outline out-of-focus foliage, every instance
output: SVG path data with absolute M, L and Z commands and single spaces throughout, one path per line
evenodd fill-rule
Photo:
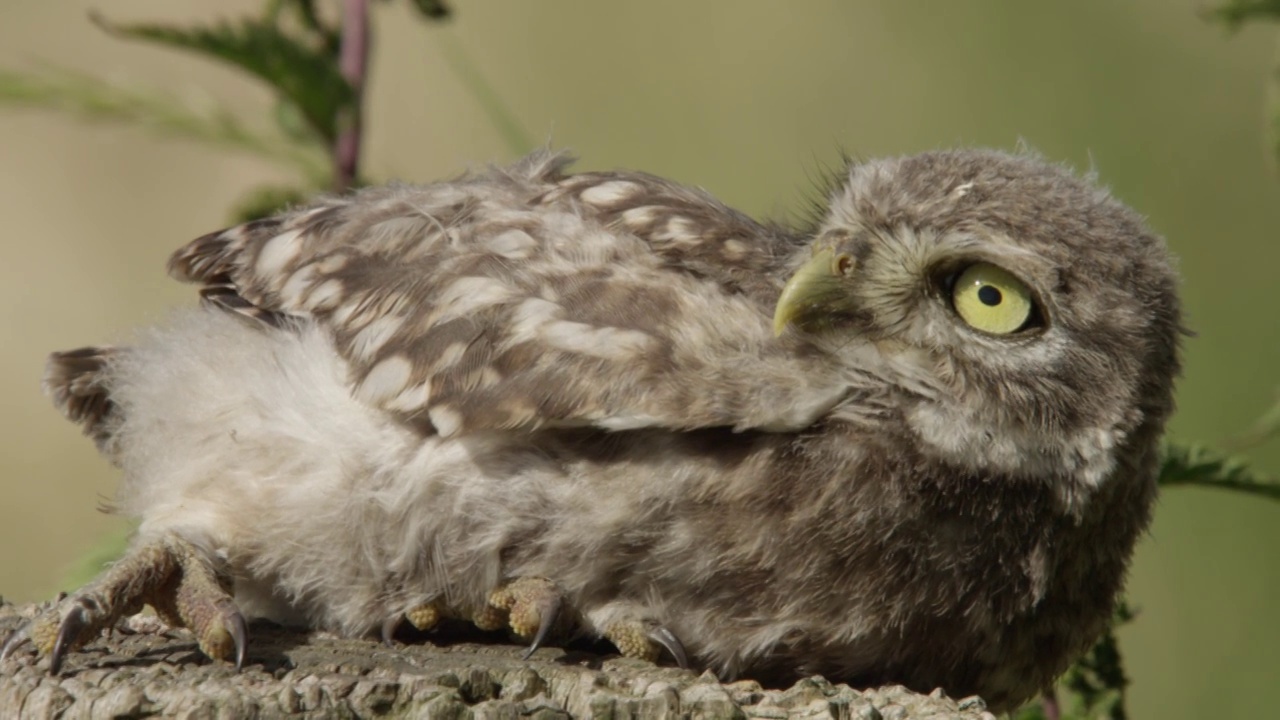
M 92 13 L 91 20 L 110 34 L 191 53 L 231 65 L 266 83 L 276 95 L 272 130 L 259 130 L 211 100 L 188 104 L 165 92 L 132 88 L 80 73 L 49 67 L 33 71 L 0 70 L 0 105 L 59 110 L 89 121 L 113 121 L 137 124 L 160 133 L 252 154 L 298 173 L 297 185 L 264 187 L 251 190 L 232 210 L 231 220 L 238 222 L 267 216 L 334 185 L 338 134 L 360 113 L 361 98 L 339 68 L 342 49 L 342 25 L 326 19 L 314 0 L 268 0 L 259 16 L 190 27 L 148 23 L 117 23 Z M 452 55 L 455 66 L 509 140 L 528 146 L 517 123 L 458 47 Z M 410 0 L 410 4 L 427 20 L 442 21 L 450 16 L 449 6 L 439 0 Z
M 448 5 L 440 0 L 411 0 L 411 4 L 426 18 L 434 20 L 443 20 L 451 17 L 451 10 Z
M 1233 0 L 1228 3 L 1212 10 L 1208 13 L 1210 17 L 1221 21 L 1233 30 L 1248 21 L 1270 19 L 1280 21 L 1280 0 Z
M 307 127 L 326 145 L 333 143 L 338 135 L 337 118 L 356 103 L 355 91 L 338 70 L 328 33 L 325 28 L 307 33 L 310 37 L 296 37 L 270 18 L 261 18 L 226 21 L 204 27 L 184 28 L 154 24 L 114 24 L 96 15 L 94 19 L 99 26 L 116 35 L 183 50 L 231 64 L 264 81 L 305 120 Z
M 1131 621 L 1135 614 L 1123 599 L 1117 606 L 1110 626 L 1089 652 L 1075 663 L 1060 680 L 1058 692 L 1043 702 L 1028 705 L 1015 715 L 1016 720 L 1052 720 L 1051 712 L 1058 712 L 1060 720 L 1127 720 L 1128 716 L 1124 701 L 1124 691 L 1130 682 L 1124 671 L 1115 632 L 1118 627 Z
M 1280 501 L 1280 483 L 1274 479 L 1259 475 L 1252 471 L 1244 459 L 1223 455 L 1197 444 L 1167 444 L 1159 478 L 1161 485 L 1165 487 L 1192 485 L 1239 491 Z
M 0 69 L 0 105 L 55 110 L 89 121 L 131 123 L 158 133 L 252 154 L 296 171 L 313 183 L 322 183 L 330 170 L 324 149 L 314 142 L 299 140 L 286 133 L 256 128 L 211 99 L 185 100 L 164 92 L 135 88 L 54 66 L 46 66 L 36 71 L 18 72 Z
M 1230 30 L 1237 30 L 1245 23 L 1253 21 L 1263 21 L 1280 22 L 1280 0 L 1232 0 L 1226 4 L 1210 11 L 1207 16 L 1223 23 Z M 1270 111 L 1271 117 L 1268 125 L 1273 158 L 1278 169 L 1280 166 L 1280 62 L 1272 72 L 1270 92 Z

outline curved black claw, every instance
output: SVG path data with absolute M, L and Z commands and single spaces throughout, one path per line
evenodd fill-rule
M 2 648 L 0 648 L 0 662 L 8 658 L 14 651 L 31 640 L 28 625 L 24 625 L 10 634 L 6 639 Z
M 558 621 L 563 602 L 558 592 L 548 596 L 540 609 L 539 626 L 530 646 L 523 655 L 521 659 L 527 661 L 546 639 L 551 629 Z
M 383 644 L 387 647 L 395 647 L 394 634 L 402 621 L 403 616 L 400 613 L 389 617 L 381 624 L 381 639 Z
M 57 675 L 60 671 L 65 654 L 77 641 L 88 624 L 87 609 L 81 605 L 76 605 L 62 619 L 55 642 L 50 653 L 50 675 Z
M 243 616 L 237 609 L 226 614 L 227 625 L 235 646 L 235 668 L 237 673 L 241 671 L 246 656 L 247 646 L 247 625 Z
M 648 630 L 648 638 L 664 647 L 682 669 L 689 669 L 689 664 L 685 648 L 678 638 L 664 626 L 654 626 Z

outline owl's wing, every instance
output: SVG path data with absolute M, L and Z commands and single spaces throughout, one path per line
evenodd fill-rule
M 354 395 L 422 429 L 444 435 L 483 430 L 595 425 L 606 429 L 727 427 L 784 430 L 805 427 L 840 398 L 839 382 L 817 353 L 772 335 L 769 318 L 781 284 L 775 269 L 790 246 L 787 237 L 725 207 L 703 193 L 640 174 L 562 174 L 566 158 L 542 153 L 509 168 L 433 185 L 376 188 L 198 238 L 171 257 L 170 272 L 179 279 L 203 284 L 205 302 L 275 325 L 311 320 L 326 326 L 350 368 Z

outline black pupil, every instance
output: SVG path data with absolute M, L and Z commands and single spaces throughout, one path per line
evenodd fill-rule
M 979 288 L 977 293 L 980 301 L 986 305 L 993 307 L 999 305 L 1002 300 L 1002 293 L 996 288 L 989 285 L 984 285 Z

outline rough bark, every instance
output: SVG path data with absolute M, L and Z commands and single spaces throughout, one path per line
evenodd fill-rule
M 419 641 L 390 648 L 373 641 L 299 632 L 260 623 L 251 626 L 249 660 L 238 675 L 229 664 L 205 660 L 188 631 L 165 627 L 156 618 L 139 615 L 69 656 L 59 677 L 49 676 L 47 659 L 38 659 L 29 644 L 0 665 L 0 718 L 137 718 L 157 716 L 187 718 L 518 718 L 781 718 L 792 717 L 902 720 L 906 718 L 991 719 L 980 699 L 950 700 L 940 690 L 926 696 L 897 687 L 858 691 L 815 676 L 785 689 L 769 690 L 750 680 L 724 684 L 713 676 L 638 661 L 554 648 L 541 649 L 527 662 L 520 659 L 522 648 L 506 644 Z M 0 640 L 35 614 L 39 607 L 7 605 L 0 599 Z

